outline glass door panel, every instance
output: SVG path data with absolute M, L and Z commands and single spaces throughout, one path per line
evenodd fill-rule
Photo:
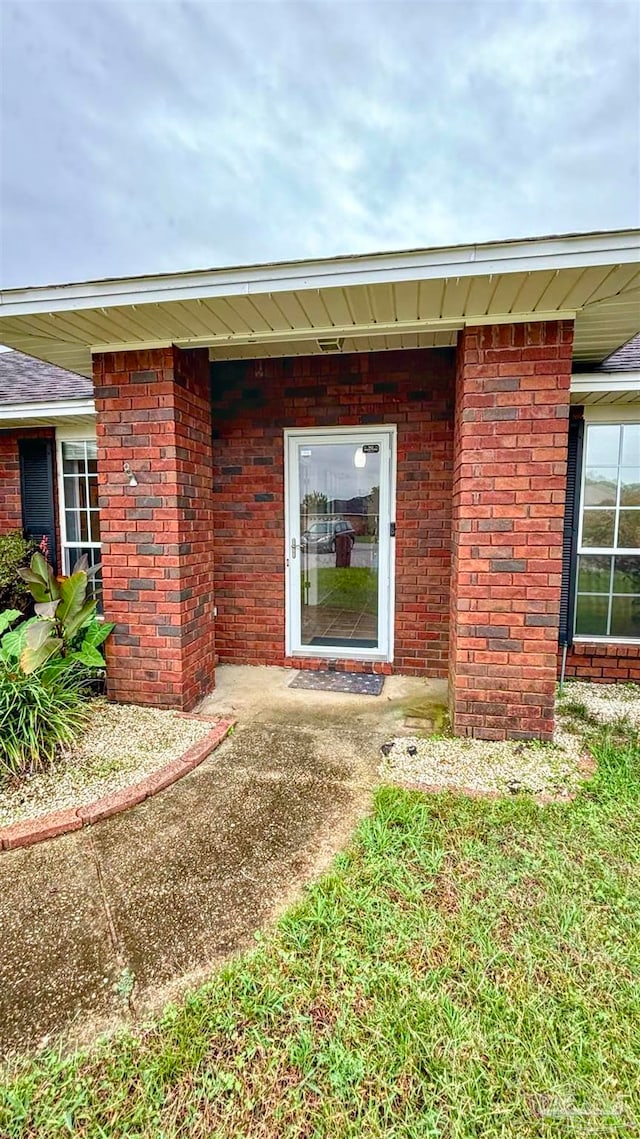
M 290 457 L 290 506 L 291 552 L 290 605 L 297 608 L 290 626 L 297 631 L 292 648 L 312 656 L 315 651 L 347 657 L 361 652 L 375 654 L 386 650 L 388 575 L 380 581 L 389 545 L 389 436 L 351 435 L 343 440 L 338 432 L 296 439 Z

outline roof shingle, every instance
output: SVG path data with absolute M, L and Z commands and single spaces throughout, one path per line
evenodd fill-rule
M 640 370 L 640 332 L 618 349 L 602 362 L 596 370 L 604 372 L 623 371 Z
M 92 398 L 93 393 L 92 381 L 86 377 L 63 369 L 52 364 L 41 361 L 17 351 L 0 352 L 0 406 L 4 404 L 49 402 L 48 401 Z

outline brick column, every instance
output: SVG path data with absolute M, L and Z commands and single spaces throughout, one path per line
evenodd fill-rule
M 118 625 L 107 645 L 108 692 L 111 699 L 189 710 L 214 684 L 212 449 L 211 413 L 208 350 L 183 351 L 176 348 L 106 354 L 94 356 L 94 380 L 97 416 L 99 491 L 105 617 Z M 128 463 L 138 483 L 132 488 L 123 464 Z
M 561 572 L 562 535 L 566 470 L 567 429 L 573 330 L 571 321 L 468 328 L 460 336 L 457 359 L 453 508 L 453 550 L 451 608 L 450 701 L 454 732 L 489 739 L 522 738 L 551 739 L 553 730 Z

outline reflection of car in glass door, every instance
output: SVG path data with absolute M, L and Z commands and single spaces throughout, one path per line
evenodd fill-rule
M 334 553 L 336 549 L 336 536 L 345 535 L 352 547 L 355 541 L 355 532 L 351 523 L 343 520 L 314 521 L 301 535 L 300 544 L 302 550 L 308 553 Z

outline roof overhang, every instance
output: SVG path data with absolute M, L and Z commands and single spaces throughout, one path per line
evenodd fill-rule
M 637 332 L 640 325 L 640 230 L 625 230 L 305 261 L 299 261 L 4 291 L 0 295 L 0 340 L 15 349 L 89 375 L 91 353 L 176 345 L 209 347 L 211 359 L 296 355 L 320 352 L 319 340 L 340 339 L 342 352 L 453 345 L 464 325 L 566 319 L 576 320 L 575 359 L 602 360 Z
M 84 425 L 93 425 L 95 420 L 95 402 L 91 399 L 69 399 L 56 401 L 19 402 L 0 404 L 0 431 L 23 427 L 67 425 L 73 424 Z
M 571 402 L 578 404 L 601 404 L 640 403 L 640 370 L 626 370 L 617 372 L 583 373 L 573 373 L 571 380 Z

